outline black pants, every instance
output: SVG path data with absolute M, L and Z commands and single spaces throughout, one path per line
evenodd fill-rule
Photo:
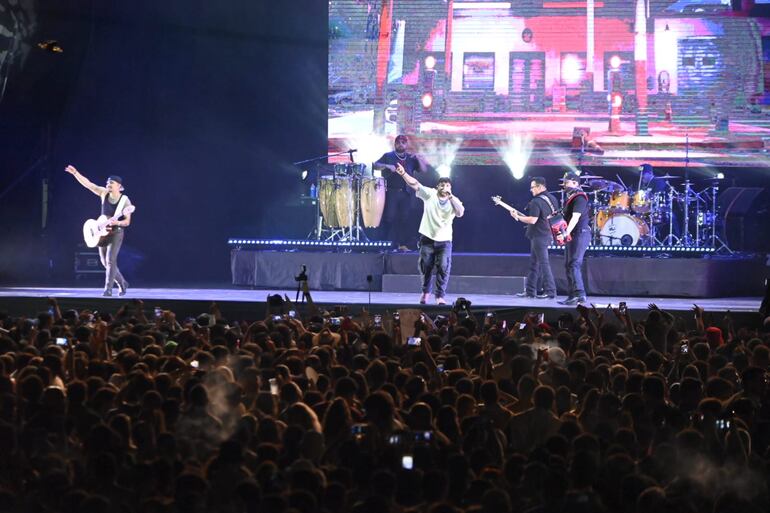
M 124 289 L 126 282 L 119 269 L 117 264 L 118 254 L 122 245 L 124 234 L 124 230 L 116 230 L 109 236 L 107 245 L 98 247 L 101 262 L 105 269 L 105 291 L 112 290 L 113 286 L 117 284 Z
M 582 266 L 585 253 L 589 245 L 591 236 L 590 229 L 583 229 L 585 230 L 573 232 L 571 241 L 566 246 L 565 258 L 567 281 L 568 279 L 568 291 L 569 297 L 584 297 L 586 294 L 582 274 Z
M 415 209 L 416 202 L 413 191 L 390 190 L 387 192 L 382 231 L 385 240 L 390 240 L 397 246 L 409 246 L 414 247 L 417 240 L 417 233 L 420 217 Z
M 536 295 L 540 289 L 546 294 L 550 296 L 555 296 L 556 292 L 556 286 L 549 260 L 548 246 L 552 241 L 552 237 L 547 236 L 545 237 L 537 237 L 530 240 L 531 245 L 530 256 L 530 264 L 529 271 L 526 282 L 526 293 L 529 295 Z
M 435 297 L 440 298 L 445 296 L 451 270 L 452 250 L 452 241 L 447 241 L 439 242 L 423 236 L 420 241 L 418 266 L 422 279 L 422 293 L 430 293 L 432 288 L 432 276 L 435 268 Z

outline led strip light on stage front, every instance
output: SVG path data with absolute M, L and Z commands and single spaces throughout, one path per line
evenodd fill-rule
M 384 249 L 392 247 L 392 241 L 332 241 L 310 240 L 278 239 L 254 239 L 230 238 L 227 245 L 239 247 L 244 246 L 293 248 L 299 247 L 348 248 L 379 248 Z
M 613 246 L 597 245 L 589 245 L 586 251 L 599 252 L 630 253 L 677 253 L 682 254 L 713 253 L 717 252 L 715 248 L 690 247 L 672 246 L 659 246 L 655 247 L 639 246 L 623 246 L 617 245 Z M 548 250 L 563 250 L 565 246 L 549 245 Z

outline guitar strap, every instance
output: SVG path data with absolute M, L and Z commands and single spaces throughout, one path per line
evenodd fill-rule
M 543 199 L 547 204 L 551 210 L 551 214 L 546 217 L 549 219 L 555 215 L 556 211 L 555 207 L 550 199 L 547 195 L 543 194 L 536 197 Z
M 118 218 L 122 216 L 122 213 L 125 207 L 126 201 L 127 203 L 127 198 L 125 194 L 123 194 L 120 199 L 116 207 L 115 214 Z M 106 201 L 106 196 L 105 199 Z

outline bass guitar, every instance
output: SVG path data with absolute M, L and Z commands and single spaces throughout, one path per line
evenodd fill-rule
M 548 202 L 552 210 L 552 214 L 547 218 L 554 241 L 558 245 L 564 245 L 571 240 L 571 236 L 566 233 L 567 223 L 559 212 L 554 210 L 552 205 Z M 525 216 L 525 215 L 513 207 L 502 201 L 502 197 L 498 195 L 491 198 L 495 205 L 501 206 L 510 212 L 513 212 L 520 216 Z
M 135 211 L 136 207 L 130 204 L 120 212 L 109 218 L 105 215 L 101 215 L 98 219 L 88 219 L 83 226 L 83 234 L 86 245 L 91 248 L 106 244 L 106 237 L 110 235 L 111 231 L 111 223 L 118 220 L 120 217 L 131 214 Z

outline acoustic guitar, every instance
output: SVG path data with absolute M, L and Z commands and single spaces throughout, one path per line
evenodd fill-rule
M 120 212 L 109 218 L 105 215 L 101 215 L 98 219 L 88 219 L 83 226 L 83 234 L 86 245 L 91 248 L 106 244 L 106 238 L 110 235 L 112 227 L 110 223 L 116 221 L 121 217 L 133 213 L 136 208 L 134 205 L 129 205 Z

